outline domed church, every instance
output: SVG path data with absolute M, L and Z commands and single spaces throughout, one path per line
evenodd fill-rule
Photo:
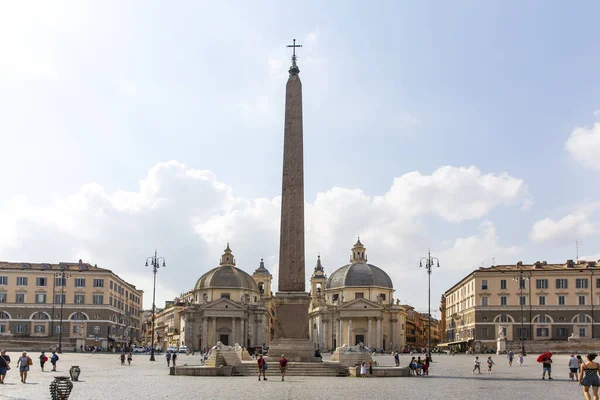
M 262 259 L 252 276 L 236 266 L 236 261 L 228 243 L 218 266 L 207 272 L 198 279 L 193 290 L 183 294 L 184 306 L 180 313 L 180 343 L 195 350 L 203 347 L 210 348 L 218 341 L 230 345 L 237 343 L 246 347 L 264 346 L 269 343 L 269 336 L 271 320 L 271 284 L 272 276 L 266 268 Z
M 311 300 L 309 312 L 310 326 L 309 332 L 311 340 L 316 348 L 328 350 L 347 344 L 351 346 L 362 342 L 366 346 L 375 350 L 398 351 L 404 349 L 405 312 L 399 304 L 394 304 L 393 295 L 394 291 L 392 281 L 386 272 L 374 265 L 368 263 L 366 249 L 359 239 L 351 250 L 350 262 L 335 271 L 327 278 L 319 255 L 311 279 Z

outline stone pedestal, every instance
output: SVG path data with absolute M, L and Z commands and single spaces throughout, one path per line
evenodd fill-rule
M 506 352 L 506 339 L 504 338 L 498 338 L 497 341 L 497 354 L 505 354 Z
M 366 349 L 362 343 L 358 345 L 349 347 L 350 346 L 345 345 L 337 348 L 333 354 L 332 353 L 331 361 L 337 361 L 342 365 L 346 367 L 360 366 L 364 362 L 368 365 L 372 360 L 372 356 L 371 352 Z
M 275 335 L 274 339 L 270 344 L 268 353 L 271 358 L 279 358 L 281 354 L 285 354 L 285 358 L 290 361 L 303 362 L 315 362 L 321 360 L 314 357 L 314 348 L 309 339 L 309 330 L 308 309 L 310 300 L 309 293 L 303 292 L 277 292 L 275 299 L 275 326 L 274 324 Z

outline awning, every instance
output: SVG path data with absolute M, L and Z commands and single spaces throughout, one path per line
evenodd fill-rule
M 473 339 L 469 339 L 467 340 L 455 341 L 453 342 L 441 343 L 436 346 L 440 347 L 444 347 L 446 346 L 459 344 L 463 343 L 467 343 Z

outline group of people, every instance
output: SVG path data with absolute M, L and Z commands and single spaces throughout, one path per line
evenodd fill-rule
M 20 379 L 25 385 L 30 368 L 33 364 L 33 360 L 27 354 L 27 352 L 22 352 L 22 355 L 17 360 L 17 369 L 19 367 Z M 11 360 L 10 356 L 6 354 L 6 350 L 0 350 L 0 384 L 3 384 L 7 373 L 11 368 L 10 364 Z M 52 367 L 52 371 L 56 371 L 56 366 L 60 356 L 53 350 L 50 360 Z M 44 351 L 42 351 L 39 357 L 41 371 L 44 372 L 45 363 L 49 360 Z
M 122 351 L 119 357 L 120 361 L 121 361 L 121 365 L 125 365 L 125 361 L 127 358 L 128 365 L 130 366 L 133 359 L 133 355 L 131 351 L 126 355 L 125 351 Z
M 268 368 L 268 363 L 261 353 L 257 358 L 258 376 L 258 380 L 261 381 L 261 375 L 263 380 L 267 381 L 266 372 Z M 279 360 L 279 368 L 281 376 L 281 381 L 285 381 L 285 375 L 287 370 L 288 364 L 288 360 L 286 359 L 284 353 Z
M 420 356 L 415 359 L 415 357 L 412 357 L 409 366 L 410 372 L 412 376 L 430 375 L 429 374 L 430 359 L 429 356 L 425 356 L 422 360 Z
M 582 356 L 571 354 L 568 362 L 569 372 L 569 378 L 574 381 L 576 377 L 580 385 L 584 387 L 583 389 L 586 400 L 591 400 L 590 392 L 590 388 L 592 388 L 593 398 L 595 400 L 599 400 L 598 393 L 600 386 L 600 375 L 599 377 L 600 364 L 594 361 L 597 355 L 592 353 L 586 356 L 586 361 L 583 361 Z
M 172 361 L 173 367 L 176 367 L 177 354 L 179 353 L 175 352 L 170 352 L 168 350 L 165 356 L 167 362 L 167 366 L 170 367 Z

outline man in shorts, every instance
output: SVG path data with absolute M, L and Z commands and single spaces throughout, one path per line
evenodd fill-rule
M 279 359 L 279 364 L 281 375 L 281 380 L 284 381 L 285 375 L 287 369 L 287 365 L 288 361 L 284 356 L 284 354 L 282 354 L 280 360 Z
M 568 362 L 568 366 L 570 371 L 569 373 L 569 377 L 572 381 L 576 378 L 579 371 L 579 360 L 573 355 L 575 354 L 571 354 Z
M 553 380 L 553 378 L 551 376 L 551 372 L 552 360 L 550 356 L 546 356 L 542 361 L 543 369 L 543 375 L 542 379 L 545 379 L 546 371 L 548 374 L 548 378 L 549 380 Z
M 4 384 L 4 380 L 11 360 L 9 356 L 6 354 L 6 350 L 3 349 L 0 353 L 0 384 Z

